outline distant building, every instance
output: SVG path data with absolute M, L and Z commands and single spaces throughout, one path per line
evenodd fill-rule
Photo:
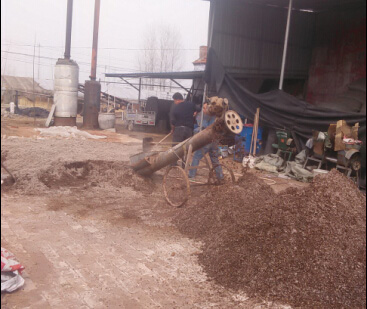
M 49 108 L 53 101 L 53 92 L 42 87 L 36 82 L 33 83 L 33 79 L 28 77 L 23 77 L 2 75 L 1 78 L 1 102 L 4 104 L 8 104 L 11 102 L 17 103 L 15 104 L 22 107 L 31 107 L 35 106 L 43 108 Z
M 200 54 L 199 56 L 200 58 L 193 62 L 195 72 L 196 71 L 204 71 L 206 66 L 207 61 L 207 57 L 208 47 L 206 46 L 201 46 L 200 49 Z

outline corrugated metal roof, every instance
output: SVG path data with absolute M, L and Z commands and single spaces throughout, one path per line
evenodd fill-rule
M 36 82 L 34 84 L 34 90 L 33 87 L 33 79 L 28 77 L 24 77 L 12 76 L 3 75 L 2 77 L 1 75 L 1 87 L 6 89 L 7 90 L 16 90 L 20 92 L 29 93 L 33 93 L 33 89 L 35 93 L 47 95 L 52 95 L 52 91 L 47 90 L 43 88 Z
M 294 3 L 294 9 L 304 10 L 321 11 L 334 9 L 341 8 L 361 6 L 366 6 L 366 0 L 295 0 Z M 237 0 L 243 3 L 249 3 L 261 5 L 268 5 L 282 7 L 288 7 L 289 3 L 289 0 Z M 206 0 L 209 1 L 216 1 L 228 3 L 232 0 Z

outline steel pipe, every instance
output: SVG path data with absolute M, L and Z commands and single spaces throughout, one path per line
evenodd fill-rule
M 99 129 L 98 117 L 100 109 L 101 83 L 95 81 L 85 81 L 84 99 L 83 120 L 83 129 Z
M 71 57 L 71 40 L 72 26 L 72 22 L 73 4 L 73 0 L 68 0 L 67 7 L 67 13 L 66 32 L 65 49 L 64 58 L 66 59 L 70 59 Z
M 98 42 L 99 25 L 100 11 L 100 0 L 95 0 L 94 22 L 93 38 L 92 55 L 91 75 L 90 78 L 93 82 L 94 81 L 96 80 L 97 68 L 97 62 Z
M 242 131 L 243 124 L 239 115 L 233 111 L 227 111 L 223 118 L 217 119 L 215 123 L 187 140 L 177 145 L 166 152 L 150 155 L 148 155 L 141 160 L 132 164 L 132 168 L 141 176 L 149 176 L 161 169 L 172 164 L 185 157 L 190 146 L 192 146 L 192 151 L 194 152 L 204 147 L 220 137 L 227 133 L 237 134 Z

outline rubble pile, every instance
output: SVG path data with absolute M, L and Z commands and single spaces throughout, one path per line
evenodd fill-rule
M 317 176 L 311 185 L 304 189 L 290 189 L 278 195 L 274 194 L 271 188 L 251 174 L 246 174 L 237 186 L 230 186 L 220 190 L 214 189 L 195 204 L 182 210 L 175 220 L 178 227 L 185 234 L 203 241 L 203 251 L 200 255 L 199 259 L 209 277 L 224 286 L 237 290 L 243 290 L 250 296 L 279 302 L 303 308 L 361 308 L 366 306 L 366 198 L 351 181 L 335 170 L 327 175 Z

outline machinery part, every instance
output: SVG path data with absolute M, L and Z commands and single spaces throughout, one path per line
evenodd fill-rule
M 210 171 L 209 174 L 208 184 L 213 185 L 219 185 L 230 184 L 230 183 L 234 184 L 236 180 L 233 172 L 230 168 L 223 164 L 218 164 L 220 165 L 213 166 Z M 218 166 L 221 166 L 222 168 L 223 173 L 224 177 L 222 180 L 219 180 L 216 175 L 216 171 L 215 171 Z
M 360 160 L 360 155 L 359 153 L 355 153 L 351 158 L 349 162 L 350 164 L 351 169 L 356 172 L 360 171 L 362 167 L 361 158 Z
M 55 109 L 54 116 L 61 118 L 77 118 L 78 96 L 79 74 L 79 67 L 75 61 L 64 59 L 59 59 L 56 64 L 55 68 L 54 89 L 54 99 Z
M 172 206 L 178 208 L 184 206 L 189 199 L 191 194 L 190 183 L 187 175 L 182 167 L 176 166 L 172 166 L 167 169 L 163 181 L 163 188 L 166 201 Z
M 243 128 L 243 124 L 239 114 L 234 111 L 230 110 L 232 111 L 227 111 L 225 114 L 225 122 L 227 129 L 231 132 L 235 134 L 239 134 L 242 132 Z
M 351 149 L 347 151 L 339 151 L 338 154 L 338 160 L 337 160 L 339 165 L 352 168 L 355 171 L 361 169 L 360 151 L 356 149 Z
M 209 144 L 215 139 L 215 131 L 212 125 L 207 128 L 189 139 L 179 144 L 167 151 L 151 156 L 144 157 L 143 162 L 132 163 L 132 167 L 139 175 L 146 176 L 150 176 L 155 172 L 165 167 L 175 163 L 180 159 L 184 158 L 191 144 L 193 152 L 200 149 Z
M 228 109 L 228 103 L 229 105 L 228 99 L 225 99 L 217 97 L 212 97 L 208 99 L 209 103 L 208 111 L 211 116 L 221 117 L 222 116 L 224 111 Z
M 84 103 L 83 124 L 83 129 L 99 129 L 98 117 L 100 109 L 101 83 L 95 81 L 85 81 L 84 99 Z
M 217 119 L 214 124 L 190 138 L 167 151 L 152 156 L 148 156 L 141 160 L 141 162 L 131 162 L 132 169 L 142 176 L 148 176 L 165 167 L 175 163 L 186 156 L 191 145 L 192 149 L 192 153 L 213 142 L 213 140 L 218 140 L 228 133 L 235 134 L 242 132 L 243 124 L 239 115 L 233 111 L 227 111 L 222 118 Z
M 356 154 L 360 153 L 360 151 L 356 149 L 351 149 L 347 151 L 345 155 L 345 158 L 349 160 Z
M 77 126 L 76 119 L 76 117 L 70 117 L 66 118 L 62 117 L 54 117 L 54 126 L 68 126 L 72 127 Z

